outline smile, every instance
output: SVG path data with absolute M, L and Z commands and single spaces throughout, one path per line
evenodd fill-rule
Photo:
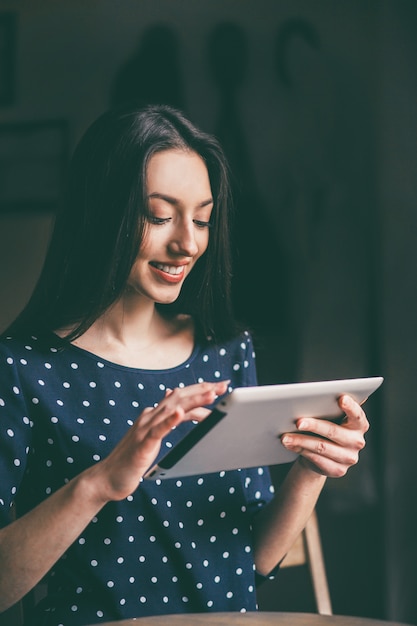
M 154 262 L 150 264 L 152 265 L 163 272 L 176 276 L 182 274 L 184 270 L 184 266 L 175 266 L 167 265 L 160 263 L 154 263 Z

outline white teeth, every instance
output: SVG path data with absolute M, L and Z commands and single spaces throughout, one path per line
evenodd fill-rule
M 159 263 L 155 263 L 155 266 L 162 271 L 174 275 L 179 275 L 183 270 L 183 266 L 174 266 L 164 265 Z

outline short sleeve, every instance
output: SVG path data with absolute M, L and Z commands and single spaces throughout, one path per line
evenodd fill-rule
M 0 526 L 6 525 L 9 520 L 10 509 L 26 469 L 31 440 L 31 425 L 16 365 L 16 359 L 0 343 L 0 474 L 1 478 L 0 485 Z

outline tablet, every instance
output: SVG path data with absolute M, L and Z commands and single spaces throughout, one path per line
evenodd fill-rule
M 337 402 L 341 395 L 348 394 L 361 404 L 384 382 L 382 377 L 349 379 L 236 388 L 229 394 L 221 398 L 209 415 L 192 430 L 145 474 L 145 478 L 150 480 L 175 478 L 210 473 L 219 471 L 279 464 L 293 461 L 297 457 L 296 453 L 286 450 L 280 442 L 280 437 L 283 433 L 295 430 L 295 420 L 300 417 L 318 417 L 328 419 L 336 419 L 343 414 Z

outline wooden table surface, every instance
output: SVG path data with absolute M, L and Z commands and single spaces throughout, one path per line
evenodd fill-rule
M 211 613 L 166 615 L 136 618 L 102 624 L 102 626 L 203 626 L 306 626 L 407 626 L 396 622 L 390 622 L 382 620 L 348 616 L 331 616 L 307 613 L 261 612 L 233 613 Z

